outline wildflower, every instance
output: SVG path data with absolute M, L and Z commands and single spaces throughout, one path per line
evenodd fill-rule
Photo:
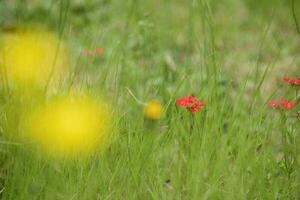
M 51 102 L 47 105 L 35 111 L 29 115 L 28 130 L 28 138 L 39 146 L 45 152 L 59 157 L 61 156 L 66 157 L 82 154 L 90 153 L 95 150 L 104 147 L 109 142 L 111 118 L 111 115 L 106 104 L 91 99 L 87 97 L 82 98 L 74 97 L 75 98 L 67 97 L 62 99 Z
M 195 97 L 191 96 L 186 96 L 180 99 L 176 100 L 176 105 L 179 106 L 187 108 L 189 111 L 193 113 L 198 112 L 202 110 L 202 106 L 203 108 L 205 105 L 205 103 L 198 101 L 197 100 Z
M 104 53 L 104 49 L 102 48 L 95 48 L 95 49 L 91 51 L 92 50 L 85 49 L 82 51 L 82 55 L 86 57 L 94 57 L 102 55 Z
M 102 55 L 104 51 L 104 49 L 102 48 L 96 48 L 95 51 L 98 55 Z
M 151 101 L 145 105 L 144 112 L 145 117 L 147 117 L 149 119 L 153 120 L 157 120 L 161 118 L 163 113 L 163 108 L 161 104 L 157 101 Z
M 296 101 L 288 102 L 284 100 L 281 100 L 277 102 L 276 101 L 272 101 L 267 104 L 269 107 L 278 108 L 282 107 L 287 110 L 293 109 L 297 103 Z
M 269 107 L 278 108 L 280 105 L 278 102 L 272 101 L 267 104 Z
M 0 41 L 2 45 L 0 47 L 0 68 L 5 69 L 0 71 L 5 73 L 9 80 L 20 85 L 31 83 L 39 84 L 44 82 L 49 79 L 52 74 L 60 71 L 68 66 L 69 59 L 68 53 L 62 41 L 61 41 L 54 35 L 50 33 L 39 31 L 27 32 L 20 32 L 4 34 Z
M 296 104 L 296 102 L 295 101 L 291 102 L 288 102 L 284 100 L 280 100 L 282 101 L 279 101 L 279 104 L 284 107 L 284 108 L 288 110 L 293 109 Z
M 284 81 L 285 81 L 290 84 L 294 86 L 300 86 L 300 79 L 293 79 L 288 77 L 284 77 Z

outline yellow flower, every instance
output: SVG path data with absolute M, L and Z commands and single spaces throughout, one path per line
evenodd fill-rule
M 35 31 L 31 32 L 20 32 L 4 34 L 0 41 L 0 76 L 6 75 L 9 80 L 19 85 L 36 83 L 35 84 L 45 83 L 53 73 L 68 66 L 68 54 L 62 42 L 52 34 L 50 33 L 39 31 Z
M 68 157 L 80 154 L 85 154 L 90 153 L 93 151 L 102 149 L 108 144 L 111 133 L 111 122 L 112 124 L 111 112 L 105 103 L 93 100 L 87 97 L 82 98 L 74 97 L 76 98 L 67 97 L 49 103 L 49 104 L 42 107 L 35 111 L 29 116 L 28 128 L 28 138 L 42 148 L 46 152 L 58 156 Z
M 149 101 L 151 102 L 147 103 L 144 109 L 144 113 L 146 117 L 152 120 L 157 120 L 161 118 L 163 113 L 163 108 L 161 104 L 159 102 L 155 101 Z

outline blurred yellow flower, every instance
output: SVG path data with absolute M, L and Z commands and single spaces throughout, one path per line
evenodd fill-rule
M 151 101 L 147 103 L 144 108 L 144 113 L 146 117 L 147 118 L 153 120 L 157 120 L 161 118 L 163 113 L 163 108 L 161 104 L 157 101 Z
M 5 74 L 9 80 L 21 85 L 25 83 L 30 84 L 34 83 L 39 84 L 44 82 L 55 72 L 68 66 L 68 54 L 62 42 L 53 34 L 45 32 L 39 31 L 28 32 L 19 32 L 4 34 L 0 40 L 0 75 Z
M 81 98 L 76 97 L 74 98 L 69 97 L 54 101 L 40 108 L 29 116 L 28 131 L 29 140 L 31 140 L 39 146 L 47 153 L 54 154 L 52 155 L 67 157 L 80 154 L 86 154 L 96 150 L 100 150 L 108 144 L 111 133 L 111 125 L 112 121 L 111 112 L 105 103 L 93 100 L 87 97 Z

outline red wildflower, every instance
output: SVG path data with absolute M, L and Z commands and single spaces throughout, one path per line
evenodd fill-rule
M 104 53 L 104 49 L 102 48 L 96 48 L 95 51 L 98 55 L 100 55 Z
M 102 48 L 96 48 L 93 50 L 89 50 L 85 49 L 82 51 L 82 55 L 86 57 L 94 57 L 102 55 L 104 53 L 104 49 Z
M 176 105 L 179 106 L 187 108 L 190 112 L 194 113 L 202 110 L 202 107 L 205 106 L 205 103 L 198 101 L 197 100 L 195 97 L 191 96 L 186 96 L 180 99 L 176 100 Z
M 293 108 L 296 104 L 296 102 L 295 101 L 291 102 L 288 102 L 284 100 L 280 100 L 282 101 L 279 101 L 280 105 L 284 107 L 285 109 L 289 109 L 288 110 Z
M 277 102 L 276 101 L 272 101 L 267 104 L 269 106 L 275 108 L 283 107 L 284 108 L 287 110 L 293 109 L 297 103 L 296 101 L 290 102 L 288 102 L 284 100 L 281 100 Z
M 272 101 L 267 104 L 269 107 L 278 108 L 280 105 L 278 102 Z
M 284 77 L 283 80 L 290 84 L 294 86 L 300 86 L 300 79 L 293 79 L 288 77 Z

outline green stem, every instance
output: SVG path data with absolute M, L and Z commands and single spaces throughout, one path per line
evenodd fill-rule
M 282 141 L 284 157 L 284 163 L 285 171 L 287 175 L 288 180 L 290 180 L 292 172 L 293 172 L 293 164 L 292 159 L 293 155 L 290 151 L 289 153 L 289 140 L 290 140 L 287 128 L 287 123 L 286 125 L 287 119 L 287 117 L 285 113 L 283 112 L 281 112 L 281 116 L 282 126 L 283 127 L 281 133 L 282 131 Z
M 297 19 L 295 5 L 295 0 L 292 0 L 292 13 L 295 25 L 296 25 L 296 30 L 299 36 L 300 36 L 300 27 Z

